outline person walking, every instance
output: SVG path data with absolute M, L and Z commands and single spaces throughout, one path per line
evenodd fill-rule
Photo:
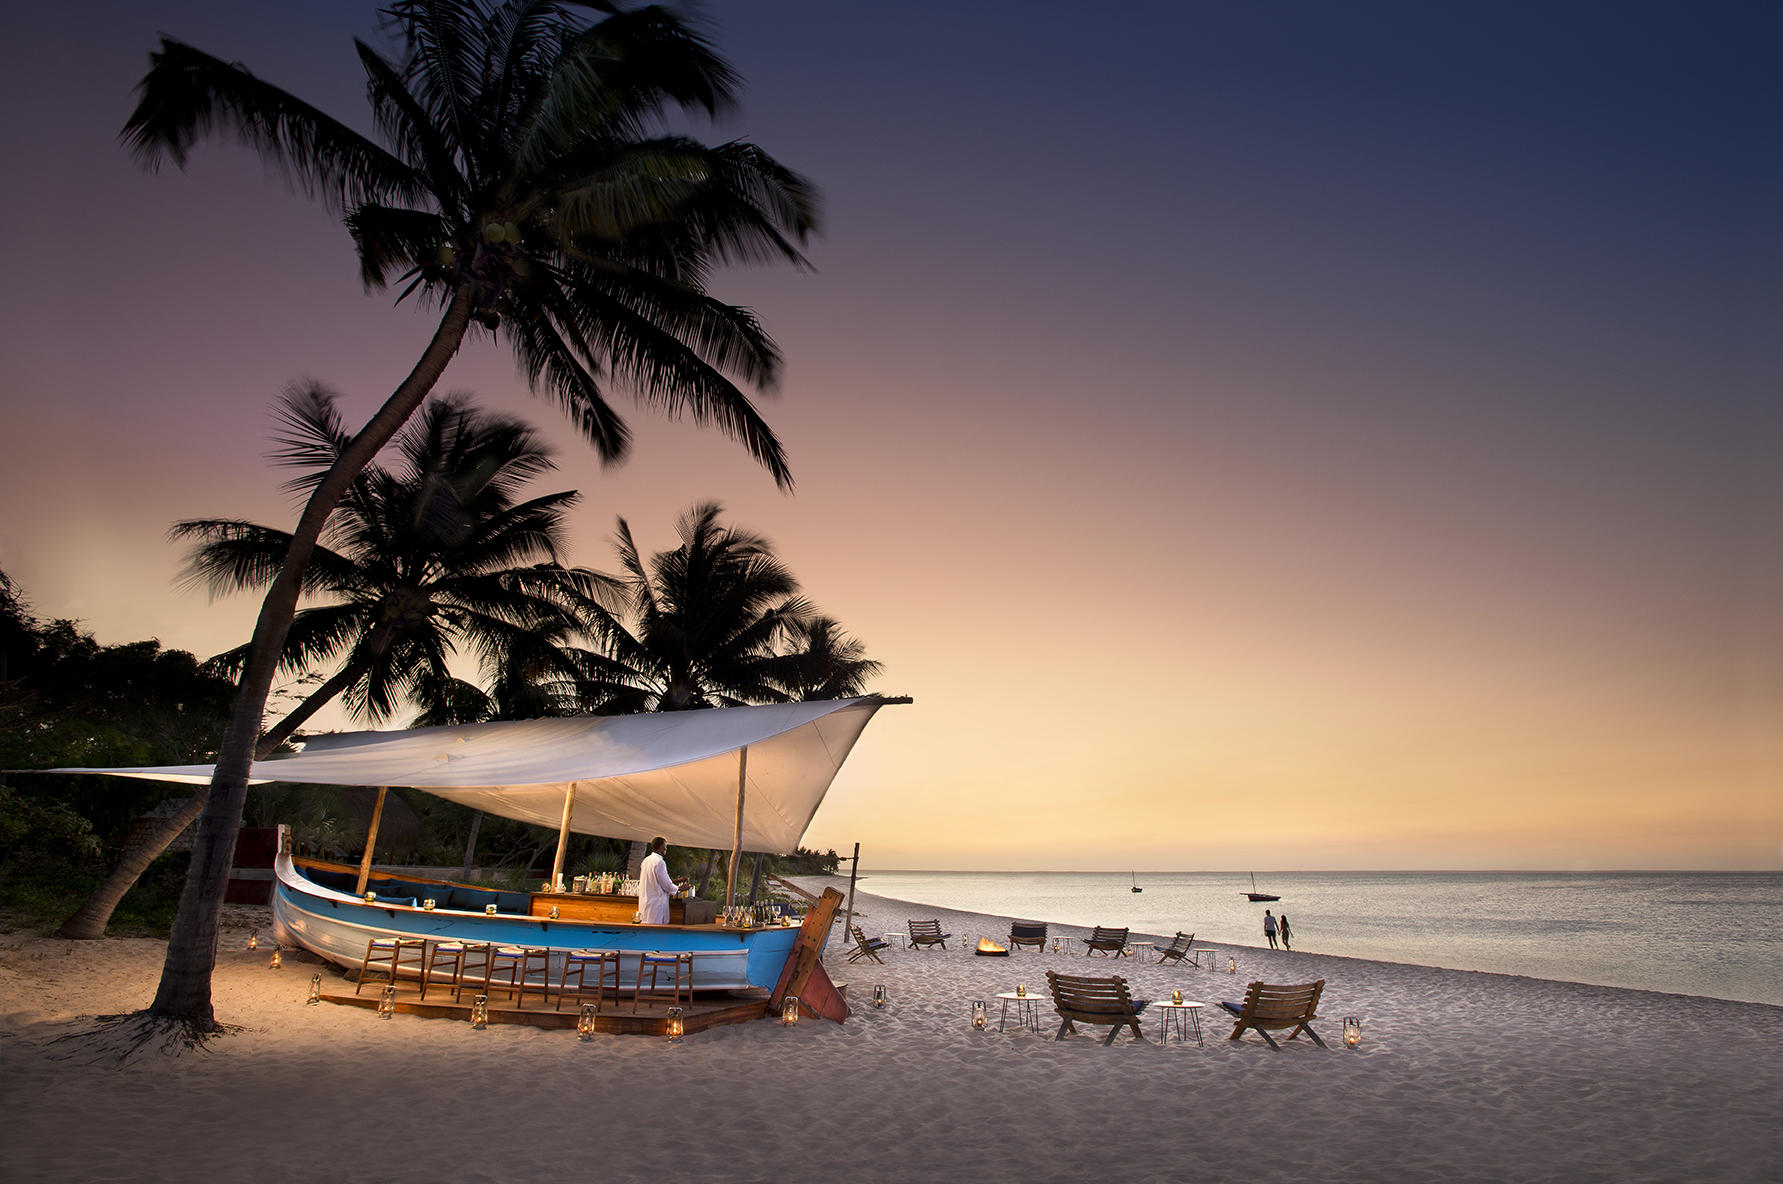
M 1278 927 L 1281 944 L 1284 950 L 1291 950 L 1291 931 L 1289 920 L 1284 913 L 1278 918 Z
M 1271 911 L 1266 909 L 1263 923 L 1265 936 L 1271 949 L 1277 949 L 1277 935 L 1278 931 L 1277 922 Z

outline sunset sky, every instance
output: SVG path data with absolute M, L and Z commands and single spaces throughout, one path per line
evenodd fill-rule
M 629 464 L 606 471 L 486 337 L 459 355 L 442 384 L 544 428 L 562 465 L 538 490 L 581 489 L 568 561 L 610 569 L 616 515 L 658 550 L 680 510 L 707 498 L 773 540 L 813 597 L 886 663 L 879 690 L 915 697 L 872 723 L 806 837 L 886 869 L 1783 868 L 1783 10 L 1773 3 L 1288 4 L 842 3 L 755 0 L 696 9 L 746 81 L 741 110 L 704 135 L 753 140 L 821 186 L 826 216 L 812 271 L 731 270 L 718 294 L 756 309 L 787 355 L 786 381 L 762 406 L 788 447 L 798 488 L 789 497 L 730 440 L 626 406 L 638 443 Z M 160 32 L 233 60 L 361 128 L 368 122 L 352 37 L 378 38 L 371 2 L 106 1 L 21 8 L 1 49 L 4 281 L 0 286 L 0 562 L 44 617 L 78 617 L 106 643 L 149 637 L 205 656 L 246 640 L 257 603 L 185 589 L 167 527 L 181 517 L 237 516 L 290 527 L 297 512 L 264 459 L 280 389 L 305 376 L 339 388 L 358 424 L 416 361 L 435 317 L 360 288 L 350 241 L 332 217 L 230 142 L 201 144 L 188 172 L 141 170 L 116 141 Z

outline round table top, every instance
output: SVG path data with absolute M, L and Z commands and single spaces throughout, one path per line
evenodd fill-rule
M 1181 1003 L 1176 1003 L 1167 999 L 1155 1002 L 1151 1006 L 1166 1008 L 1189 1009 L 1207 1007 L 1205 1003 L 1197 1001 L 1185 1001 Z
M 1035 993 L 1030 991 L 1026 994 L 1018 995 L 1015 991 L 998 992 L 996 997 L 1000 999 L 1013 1000 L 1029 1000 L 1039 998 Z

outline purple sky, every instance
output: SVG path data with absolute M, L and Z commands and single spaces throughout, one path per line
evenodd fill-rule
M 783 496 L 733 443 L 637 412 L 635 458 L 606 473 L 487 342 L 461 354 L 442 384 L 541 425 L 560 446 L 562 470 L 540 489 L 581 488 L 570 561 L 610 567 L 613 517 L 626 515 L 646 548 L 668 546 L 673 515 L 708 497 L 774 540 L 814 597 L 888 665 L 881 689 L 917 697 L 872 725 L 808 836 L 887 867 L 1783 867 L 1783 13 L 1768 4 L 1124 5 L 1117 21 L 1085 4 L 751 2 L 707 6 L 711 34 L 747 80 L 742 110 L 708 135 L 753 139 L 821 185 L 827 214 L 813 273 L 728 272 L 719 293 L 757 309 L 788 355 L 786 382 L 764 408 L 789 447 L 798 491 Z M 159 32 L 192 42 L 363 126 L 353 35 L 376 37 L 371 4 L 273 6 L 155 0 L 21 11 L 1 52 L 7 282 L 0 286 L 0 563 L 46 616 L 78 616 L 106 642 L 150 636 L 206 655 L 242 641 L 256 606 L 182 590 L 167 525 L 190 515 L 295 520 L 264 459 L 276 393 L 299 376 L 335 385 L 361 419 L 415 361 L 432 320 L 360 289 L 347 235 L 240 147 L 201 145 L 188 172 L 144 173 L 115 140 Z

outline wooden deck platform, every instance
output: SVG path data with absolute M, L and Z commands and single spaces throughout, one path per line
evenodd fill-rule
M 766 1016 L 769 991 L 755 990 L 695 996 L 692 1002 L 682 1005 L 684 1034 L 689 1035 L 716 1027 L 759 1020 Z M 617 1035 L 666 1036 L 667 1002 L 643 1000 L 634 1014 L 629 998 L 617 1005 L 605 1000 L 596 1018 L 596 1033 Z M 530 997 L 523 1008 L 498 993 L 489 999 L 489 1024 L 519 1024 L 542 1028 L 575 1030 L 580 1005 L 567 1001 L 561 1011 Z M 422 1001 L 415 981 L 398 981 L 393 1008 L 399 1014 L 469 1023 L 471 1006 L 469 993 L 459 1002 L 453 1002 L 449 989 L 430 987 L 428 999 Z M 363 993 L 323 991 L 320 1001 L 376 1011 L 385 982 L 368 982 Z

